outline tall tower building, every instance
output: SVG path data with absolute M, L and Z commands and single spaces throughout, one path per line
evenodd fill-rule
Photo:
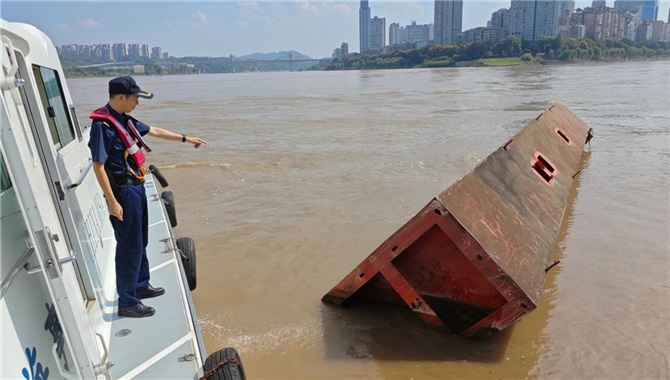
M 634 12 L 638 12 L 638 14 L 641 10 L 642 1 L 622 0 L 615 0 L 614 3 L 614 9 L 621 12 L 625 11 Z
M 361 0 L 360 4 L 359 15 L 359 42 L 360 44 L 359 49 L 361 53 L 370 48 L 370 10 L 367 0 Z
M 642 1 L 642 11 L 641 15 L 643 20 L 657 21 L 658 15 L 658 0 L 652 0 L 648 1 Z
M 636 12 L 640 15 L 642 20 L 656 21 L 658 16 L 658 0 L 615 0 L 614 5 L 614 9 L 618 11 L 623 11 Z
M 112 61 L 115 59 L 112 46 L 111 44 L 101 44 L 100 47 L 101 52 L 102 56 L 105 60 Z
M 143 44 L 141 47 L 141 54 L 139 54 L 143 57 L 150 57 L 150 49 L 148 44 Z
M 441 45 L 452 44 L 456 42 L 458 34 L 462 32 L 463 0 L 435 0 L 434 13 L 434 36 L 436 44 Z
M 128 56 L 128 47 L 126 43 L 116 43 L 114 44 L 113 45 L 113 54 L 115 59 L 120 59 L 120 58 Z
M 575 1 L 573 0 L 558 0 L 558 11 L 559 17 L 567 13 L 567 14 L 571 14 L 575 12 Z M 602 2 L 605 3 L 605 1 Z
M 399 23 L 391 23 L 389 27 L 389 46 L 400 44 L 400 27 Z
M 153 47 L 152 49 L 151 58 L 154 59 L 162 59 L 162 48 L 160 47 Z
M 386 29 L 385 18 L 380 18 L 376 16 L 370 20 L 370 35 L 369 48 L 374 49 L 382 49 L 386 44 Z
M 345 56 L 349 54 L 349 50 L 348 45 L 347 43 L 343 42 L 340 47 L 342 55 Z
M 414 43 L 418 42 L 424 44 L 429 43 L 430 39 L 430 24 L 421 24 L 417 25 L 416 21 L 411 21 L 411 24 L 406 26 L 407 32 L 407 42 Z
M 525 41 L 533 41 L 542 36 L 556 37 L 558 30 L 558 23 L 560 15 L 566 10 L 570 10 L 574 11 L 574 1 L 554 0 L 512 0 L 510 10 L 511 16 L 509 30 L 511 36 L 515 36 Z
M 593 9 L 606 8 L 606 0 L 593 0 L 592 3 L 591 8 Z
M 128 55 L 131 56 L 136 57 L 140 57 L 141 55 L 141 53 L 140 44 L 136 43 L 132 43 L 134 44 L 130 44 L 128 50 Z
M 486 25 L 490 28 L 496 28 L 505 29 L 509 31 L 510 17 L 510 10 L 506 8 L 502 8 L 492 14 L 491 19 Z

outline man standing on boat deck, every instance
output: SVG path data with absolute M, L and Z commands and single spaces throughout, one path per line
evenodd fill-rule
M 106 105 L 91 113 L 92 122 L 89 145 L 92 154 L 93 170 L 106 198 L 117 245 L 115 254 L 116 282 L 118 297 L 118 315 L 133 318 L 154 316 L 155 309 L 142 303 L 141 299 L 160 296 L 165 292 L 163 288 L 154 288 L 149 283 L 150 275 L 146 249 L 148 241 L 148 222 L 146 193 L 143 185 L 145 172 L 143 165 L 145 160 L 141 148 L 151 151 L 141 137 L 147 135 L 167 140 L 187 142 L 197 148 L 206 142 L 200 138 L 177 134 L 161 128 L 145 124 L 128 115 L 139 103 L 139 97 L 151 99 L 153 94 L 141 90 L 134 79 L 128 75 L 109 80 L 109 101 Z

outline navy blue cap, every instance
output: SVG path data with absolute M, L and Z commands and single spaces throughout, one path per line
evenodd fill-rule
M 109 95 L 124 94 L 126 95 L 131 94 L 140 97 L 144 98 L 149 99 L 153 98 L 153 93 L 147 92 L 140 89 L 136 82 L 132 77 L 128 76 L 121 76 L 113 79 L 109 81 Z

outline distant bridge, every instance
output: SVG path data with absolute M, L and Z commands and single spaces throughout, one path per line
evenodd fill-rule
M 233 72 L 236 72 L 235 64 L 240 63 L 258 64 L 271 63 L 289 63 L 290 71 L 293 71 L 293 63 L 304 62 L 315 62 L 317 63 L 323 61 L 324 59 L 292 59 L 292 54 L 293 53 L 289 52 L 289 59 L 260 60 L 238 60 L 235 56 L 231 54 L 230 58 L 233 65 Z M 325 59 L 326 60 L 333 60 L 331 59 Z
M 290 71 L 293 71 L 293 63 L 308 62 L 313 62 L 317 63 L 325 60 L 332 61 L 332 59 L 325 58 L 323 59 L 292 59 L 292 53 L 289 52 L 289 59 L 258 60 L 252 60 L 248 59 L 242 60 L 237 59 L 234 55 L 230 55 L 230 59 L 233 67 L 233 72 L 236 72 L 236 64 L 240 63 L 247 64 L 258 64 L 281 63 L 288 63 Z M 131 67 L 139 63 L 130 61 L 128 62 L 111 62 L 78 66 L 75 68 L 91 68 L 98 67 L 105 68 Z

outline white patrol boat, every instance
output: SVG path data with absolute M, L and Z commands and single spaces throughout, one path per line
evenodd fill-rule
M 153 283 L 165 288 L 165 294 L 149 302 L 158 312 L 150 318 L 119 318 L 117 314 L 114 266 L 115 240 L 105 200 L 94 175 L 87 142 L 90 128 L 79 126 L 56 49 L 48 37 L 32 26 L 0 20 L 2 47 L 0 146 L 0 223 L 1 231 L 0 272 L 0 317 L 1 331 L 0 378 L 5 379 L 192 379 L 244 379 L 244 372 L 235 349 L 226 348 L 211 354 L 204 362 L 205 351 L 190 293 L 195 287 L 195 249 L 192 239 L 184 237 L 176 239 L 171 228 L 177 223 L 172 192 L 161 192 L 156 182 L 168 185 L 155 169 L 147 178 L 146 185 L 149 213 L 149 243 L 147 250 Z

